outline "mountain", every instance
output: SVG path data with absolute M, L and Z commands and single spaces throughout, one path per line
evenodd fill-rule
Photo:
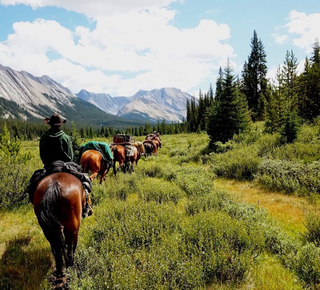
M 168 122 L 180 122 L 186 118 L 186 110 L 187 100 L 191 100 L 192 96 L 178 89 L 174 88 L 164 88 L 148 91 L 140 91 L 132 97 L 132 101 L 121 108 L 117 114 L 117 115 L 127 119 L 137 120 L 144 119 L 149 119 L 150 121 L 165 120 Z
M 58 113 L 68 120 L 68 124 L 74 121 L 76 127 L 82 127 L 91 126 L 95 127 L 102 126 L 108 126 L 121 129 L 143 125 L 147 122 L 155 124 L 156 122 L 164 120 L 168 123 L 175 122 L 182 122 L 186 117 L 186 108 L 187 100 L 191 100 L 192 96 L 175 88 L 165 88 L 148 91 L 139 91 L 135 95 L 128 97 L 119 96 L 113 97 L 107 94 L 87 92 L 86 90 L 81 90 L 78 94 L 74 94 L 67 88 L 47 76 L 36 77 L 27 72 L 23 71 L 19 72 L 7 67 L 0 65 L 0 118 L 9 118 L 22 119 L 27 121 L 38 122 L 42 120 L 46 117 L 50 117 L 54 113 Z
M 113 97 L 108 94 L 101 93 L 97 93 L 89 92 L 83 89 L 77 94 L 77 97 L 94 105 L 107 113 L 114 115 L 118 115 L 117 114 L 120 108 L 131 102 L 131 101 L 130 97 Z
M 149 91 L 145 91 L 141 90 L 131 97 L 112 97 L 107 94 L 99 94 L 88 92 L 84 90 L 80 91 L 77 95 L 80 98 L 93 104 L 108 113 L 115 114 L 120 117 L 130 120 L 134 120 L 140 122 L 149 122 L 154 123 L 160 120 L 164 120 L 167 122 L 180 122 L 186 118 L 186 108 L 187 100 L 191 100 L 192 96 L 175 88 L 163 88 Z
M 54 113 L 59 113 L 70 122 L 74 121 L 77 127 L 88 126 L 90 125 L 94 127 L 103 126 L 108 126 L 116 128 L 125 128 L 129 126 L 138 126 L 143 123 L 124 119 L 114 114 L 109 114 L 94 105 L 79 98 L 75 95 L 67 88 L 47 76 L 36 77 L 24 71 L 19 72 L 7 67 L 0 65 L 0 118 L 9 118 L 21 119 L 34 122 L 42 120 L 46 117 L 50 117 Z

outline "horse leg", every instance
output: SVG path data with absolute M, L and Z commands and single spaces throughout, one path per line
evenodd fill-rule
M 98 172 L 94 172 L 90 177 L 91 183 L 94 179 L 98 174 Z
M 70 267 L 73 266 L 74 262 L 74 254 L 77 246 L 78 238 L 78 230 L 67 230 L 66 228 L 64 232 L 66 243 L 67 252 L 66 257 L 66 267 Z
M 114 159 L 112 162 L 113 172 L 116 178 L 116 162 Z
M 55 261 L 56 274 L 55 274 L 57 278 L 60 278 L 64 276 L 65 265 L 64 264 L 64 259 L 66 255 L 65 251 L 64 240 L 62 234 L 62 230 L 63 229 L 59 228 L 59 231 L 53 231 L 50 229 L 43 229 L 44 234 L 50 244 L 52 253 L 54 257 Z

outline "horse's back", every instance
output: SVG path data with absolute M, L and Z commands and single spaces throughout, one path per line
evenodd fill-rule
M 102 158 L 101 154 L 98 151 L 94 150 L 87 150 L 82 154 L 80 163 L 84 171 L 84 172 L 88 172 L 89 169 L 93 170 L 98 172 L 100 169 Z
M 82 209 L 84 205 L 85 201 L 85 194 L 82 183 L 77 177 L 69 173 L 63 172 L 54 173 L 47 176 L 40 181 L 35 192 L 34 199 L 34 210 L 36 215 L 38 215 L 40 205 L 45 195 L 53 195 L 53 191 L 58 191 L 59 196 L 56 201 L 60 208 L 60 220 L 61 224 L 66 225 L 66 222 L 70 220 L 70 215 L 76 220 L 72 220 L 73 226 L 77 227 L 80 222 L 82 213 Z

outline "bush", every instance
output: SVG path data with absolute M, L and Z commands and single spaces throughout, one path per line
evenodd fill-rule
M 318 248 L 320 245 L 320 217 L 319 213 L 308 213 L 306 219 L 306 225 L 307 231 L 305 235 L 305 238 L 307 242 L 311 242 L 315 244 Z
M 211 157 L 211 167 L 214 173 L 218 176 L 228 178 L 232 178 L 240 180 L 252 180 L 257 172 L 259 164 L 261 160 L 258 156 L 256 149 L 253 147 L 243 147 L 230 151 L 226 152 L 225 154 L 213 154 Z
M 146 177 L 138 184 L 137 189 L 137 194 L 142 201 L 148 202 L 153 201 L 159 203 L 159 204 L 167 202 L 172 202 L 177 204 L 180 199 L 186 195 L 174 182 L 170 182 L 162 179 Z
M 292 193 L 296 192 L 301 194 L 320 193 L 320 162 L 316 161 L 309 164 L 304 164 L 301 162 L 295 162 L 283 160 L 274 160 L 266 159 L 268 160 L 263 160 L 259 166 L 258 171 L 256 176 L 257 180 L 267 188 L 271 190 L 278 190 L 282 191 L 286 193 Z

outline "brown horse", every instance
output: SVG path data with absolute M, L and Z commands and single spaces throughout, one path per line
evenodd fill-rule
M 154 133 L 148 134 L 145 138 L 145 140 L 157 140 L 159 144 L 158 148 L 159 146 L 161 149 L 162 145 L 160 137 L 160 134 L 156 132 Z
M 131 164 L 130 163 L 131 167 L 130 168 L 131 172 L 134 172 L 134 165 L 138 165 L 137 164 L 141 156 L 141 154 L 136 146 L 133 146 L 132 149 L 132 153 L 129 157 Z
M 74 262 L 74 253 L 77 246 L 79 230 L 84 207 L 86 202 L 86 194 L 81 181 L 72 174 L 63 172 L 54 173 L 45 177 L 38 183 L 33 200 L 35 214 L 46 238 L 50 244 L 55 260 L 56 271 L 54 275 L 64 283 L 65 279 L 64 271 L 66 267 L 72 266 Z M 89 196 L 87 202 L 91 204 Z
M 84 173 L 88 173 L 90 169 L 91 173 L 91 177 L 90 175 L 91 182 L 99 173 L 101 177 L 100 180 L 100 185 L 105 179 L 105 177 L 109 170 L 112 165 L 112 162 L 107 160 L 103 159 L 101 154 L 98 151 L 94 150 L 86 150 L 81 156 L 80 164 L 81 164 Z
M 153 155 L 157 155 L 158 149 L 159 144 L 157 140 L 144 140 L 143 142 L 145 149 L 145 157 L 151 156 L 153 153 Z
M 126 164 L 128 161 L 126 157 L 126 151 L 124 146 L 117 144 L 113 145 L 112 145 L 110 149 L 114 157 L 113 168 L 114 172 L 116 172 L 116 162 L 120 163 L 119 164 L 119 166 L 118 170 L 126 171 Z
M 116 171 L 116 162 L 118 162 L 119 166 L 118 170 L 122 170 L 125 173 L 129 171 L 129 172 L 133 172 L 134 171 L 133 166 L 133 164 L 136 164 L 138 156 L 138 151 L 136 147 L 132 146 L 131 145 L 132 152 L 133 150 L 132 155 L 128 156 L 126 147 L 122 145 L 118 144 L 113 144 L 110 149 L 114 156 L 113 169 L 115 173 Z

